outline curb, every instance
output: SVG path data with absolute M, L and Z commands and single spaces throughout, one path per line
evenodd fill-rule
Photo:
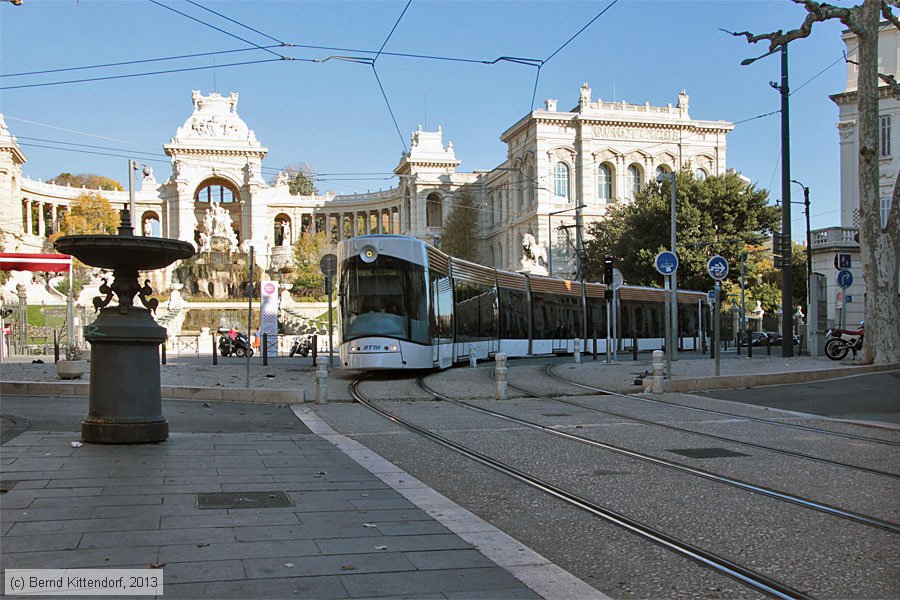
M 691 392 L 724 389 L 749 388 L 770 385 L 792 384 L 831 379 L 864 374 L 900 370 L 900 363 L 892 363 L 885 365 L 871 365 L 849 366 L 842 368 L 832 369 L 737 375 L 701 377 L 667 380 L 663 382 L 665 392 Z
M 241 402 L 278 404 L 292 404 L 306 402 L 305 388 L 280 389 L 238 388 L 167 386 L 161 386 L 161 395 L 163 399 L 206 401 Z M 89 396 L 89 382 L 71 383 L 39 382 L 12 382 L 2 381 L 0 385 L 0 395 L 39 396 Z

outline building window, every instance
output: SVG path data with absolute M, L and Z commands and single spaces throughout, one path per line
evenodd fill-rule
M 562 162 L 558 162 L 555 167 L 554 172 L 554 187 L 556 196 L 564 198 L 568 200 L 570 196 L 569 191 L 569 166 Z
M 882 115 L 879 119 L 880 125 L 879 132 L 880 148 L 880 152 L 879 156 L 883 158 L 890 157 L 891 153 L 891 115 Z
M 700 180 L 704 180 L 707 178 L 707 174 L 705 170 L 701 168 L 696 168 L 694 171 L 694 175 L 696 179 Z
M 892 204 L 892 196 L 881 198 L 880 203 L 881 226 L 882 230 L 886 228 Z
M 426 201 L 426 226 L 431 227 L 439 227 L 442 223 L 442 198 L 438 193 L 434 192 L 427 196 Z
M 626 175 L 626 191 L 628 200 L 633 200 L 639 191 L 640 190 L 641 178 L 640 168 L 634 164 L 628 167 Z
M 610 167 L 607 165 L 603 164 L 598 167 L 598 199 L 605 202 L 610 202 L 612 199 L 612 175 Z
M 662 165 L 661 165 L 656 168 L 656 175 L 658 179 L 660 175 L 666 177 L 670 172 L 670 171 L 666 166 Z

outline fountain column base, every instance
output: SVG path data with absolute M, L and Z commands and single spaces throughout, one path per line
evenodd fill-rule
M 82 441 L 88 443 L 113 444 L 128 444 L 162 442 L 168 438 L 168 423 L 162 414 L 159 351 L 159 345 L 165 341 L 166 330 L 158 325 L 146 309 L 131 307 L 123 312 L 119 306 L 100 309 L 100 315 L 86 333 L 85 338 L 91 345 L 91 365 L 89 415 L 82 421 Z

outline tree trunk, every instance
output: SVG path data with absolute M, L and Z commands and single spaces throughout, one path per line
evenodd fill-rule
M 859 129 L 859 154 L 860 247 L 864 278 L 866 286 L 865 309 L 867 330 L 863 350 L 863 362 L 883 364 L 900 362 L 900 303 L 898 299 L 898 252 L 900 248 L 900 216 L 897 209 L 899 192 L 895 184 L 892 209 L 886 228 L 881 228 L 881 212 L 879 188 L 878 137 L 879 104 L 878 77 L 878 34 L 880 22 L 880 0 L 865 0 L 859 14 L 859 31 L 854 31 L 858 36 L 859 64 L 857 90 Z

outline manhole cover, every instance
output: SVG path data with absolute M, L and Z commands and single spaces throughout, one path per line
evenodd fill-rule
M 749 455 L 736 452 L 723 448 L 714 448 L 672 449 L 667 451 L 691 458 L 715 458 L 734 457 L 749 456 Z
M 5 493 L 14 487 L 19 481 L 17 480 L 0 480 L 0 493 Z
M 197 494 L 198 504 L 198 509 L 210 509 L 277 508 L 294 506 L 291 501 L 283 491 L 262 491 L 260 492 L 235 492 L 203 493 Z

